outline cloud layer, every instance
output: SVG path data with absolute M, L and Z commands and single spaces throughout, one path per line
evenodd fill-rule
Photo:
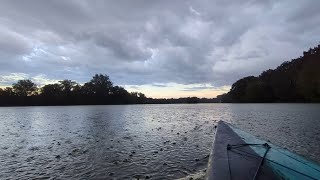
M 164 85 L 169 83 L 184 84 L 208 84 L 215 87 L 221 87 L 229 85 L 242 76 L 255 75 L 268 68 L 274 68 L 282 62 L 300 56 L 304 50 L 319 43 L 320 35 L 320 10 L 320 1 L 316 0 L 295 1 L 257 0 L 233 0 L 228 1 L 218 0 L 213 1 L 209 0 L 167 0 L 159 1 L 139 0 L 133 1 L 127 0 L 111 1 L 67 0 L 33 0 L 29 1 L 3 0 L 0 7 L 0 72 L 2 84 L 11 83 L 6 77 L 24 74 L 28 77 L 38 78 L 40 84 L 51 80 L 67 78 L 81 82 L 88 81 L 93 73 L 104 73 L 109 75 L 116 84 L 129 85 Z M 187 90 L 196 90 L 196 87 Z

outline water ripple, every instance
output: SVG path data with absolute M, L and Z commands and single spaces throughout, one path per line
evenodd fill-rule
M 31 179 L 35 178 L 48 179 L 148 179 L 174 179 L 186 177 L 203 178 L 214 136 L 216 123 L 220 120 L 229 122 L 258 136 L 319 162 L 320 152 L 318 153 L 320 137 L 320 124 L 318 120 L 320 116 L 320 105 L 313 104 L 196 104 L 194 105 L 143 105 L 121 106 L 79 106 L 57 107 L 6 107 L 0 108 L 0 179 Z

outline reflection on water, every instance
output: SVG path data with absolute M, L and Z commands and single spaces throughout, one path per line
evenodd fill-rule
M 9 178 L 15 178 L 19 179 L 39 177 L 44 178 L 79 178 L 132 179 L 158 179 L 162 178 L 173 179 L 184 177 L 190 174 L 202 174 L 206 167 L 214 133 L 214 126 L 218 120 L 223 120 L 232 123 L 241 128 L 281 146 L 285 147 L 314 160 L 320 162 L 319 144 L 320 140 L 320 105 L 312 104 L 197 104 L 193 105 L 141 105 L 119 106 L 80 106 L 58 107 L 6 107 L 0 108 L 0 179 Z

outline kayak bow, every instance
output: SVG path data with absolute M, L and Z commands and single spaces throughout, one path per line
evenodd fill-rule
M 212 150 L 208 163 L 207 178 L 209 180 L 243 180 L 252 179 L 267 180 L 271 179 L 306 180 L 320 180 L 320 166 L 313 162 L 309 161 L 302 157 L 263 140 L 258 139 L 254 136 L 235 127 L 227 123 L 220 121 L 218 124 Z

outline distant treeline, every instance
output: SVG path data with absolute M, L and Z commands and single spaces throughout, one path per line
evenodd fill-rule
M 238 103 L 247 102 L 320 102 L 320 44 L 319 46 L 309 49 L 307 52 L 303 52 L 303 56 L 283 63 L 274 70 L 269 69 L 257 77 L 251 76 L 246 77 L 239 80 L 232 85 L 231 90 L 227 93 L 211 99 L 193 97 L 173 99 L 159 99 L 147 98 L 143 93 L 135 92 L 130 93 L 122 87 L 118 86 L 114 86 L 108 75 L 97 74 L 88 82 L 82 85 L 72 80 L 63 80 L 53 84 L 48 84 L 42 87 L 38 87 L 35 83 L 30 80 L 20 80 L 12 85 L 12 87 L 0 88 L 0 106 L 15 106 L 38 105 L 94 105 L 117 104 L 163 104 L 186 103 L 205 103 L 228 102 L 234 102 Z
M 151 98 L 147 98 L 145 102 L 147 104 L 186 104 L 203 103 L 214 103 L 218 102 L 216 98 L 205 98 L 191 97 L 188 97 L 184 98 L 171 98 L 167 99 L 165 98 L 155 99 Z
M 318 46 L 310 49 L 306 52 L 303 52 L 303 56 L 283 63 L 274 70 L 269 69 L 257 77 L 251 76 L 243 78 L 234 83 L 228 93 L 218 96 L 217 100 L 221 102 L 234 102 L 238 103 L 253 102 L 320 102 L 320 44 Z
M 112 82 L 107 75 L 99 74 L 95 74 L 91 80 L 83 85 L 71 80 L 63 80 L 58 83 L 52 84 L 48 84 L 40 88 L 36 87 L 38 86 L 30 80 L 20 80 L 12 85 L 12 87 L 7 87 L 3 89 L 0 88 L 0 106 L 13 106 L 36 105 L 88 105 L 111 104 L 135 104 L 144 103 L 147 98 L 143 93 L 135 92 L 130 93 L 122 87 L 118 86 L 113 86 Z
M 20 80 L 12 85 L 12 87 L 7 87 L 3 89 L 0 88 L 0 106 L 12 106 L 57 105 L 94 105 L 117 104 L 130 104 L 155 103 L 159 104 L 164 103 L 190 103 L 211 102 L 215 99 L 200 99 L 195 97 L 174 99 L 157 99 L 147 98 L 143 93 L 137 92 L 132 92 L 130 93 L 122 87 L 118 86 L 114 86 L 108 75 L 96 74 L 91 80 L 83 85 L 71 80 L 62 80 L 57 83 L 44 85 L 45 86 L 39 88 L 35 83 L 28 79 L 24 80 Z

